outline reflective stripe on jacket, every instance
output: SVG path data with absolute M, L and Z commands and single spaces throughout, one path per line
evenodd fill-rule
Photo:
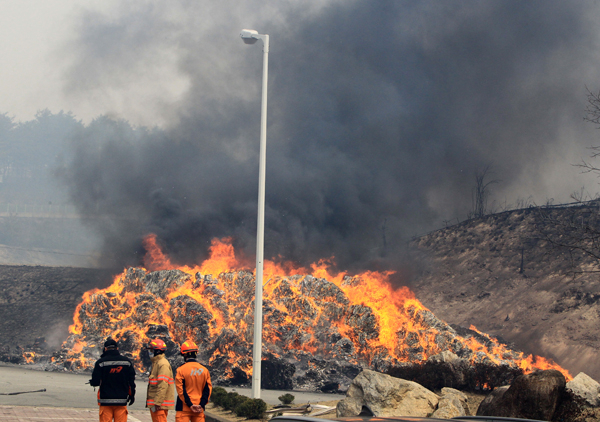
M 129 398 L 135 396 L 135 371 L 133 367 L 133 363 L 127 358 L 119 354 L 118 350 L 109 350 L 104 352 L 99 360 L 95 364 L 90 385 L 95 386 L 99 386 L 98 395 L 98 404 L 104 406 L 126 406 Z
M 152 363 L 152 367 L 149 379 L 147 393 L 146 407 L 157 406 L 163 409 L 172 409 L 175 405 L 175 389 L 172 369 L 170 363 L 163 354 L 160 354 L 151 358 Z
M 195 360 L 188 360 L 186 363 L 177 369 L 176 380 L 177 398 L 176 411 L 191 412 L 190 406 L 200 404 L 204 409 L 208 401 L 212 391 L 212 385 L 209 371 L 203 366 Z

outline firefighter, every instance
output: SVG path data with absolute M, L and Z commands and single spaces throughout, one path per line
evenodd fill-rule
M 132 405 L 135 400 L 135 372 L 133 364 L 131 360 L 119 354 L 117 341 L 109 337 L 104 344 L 104 352 L 95 364 L 90 385 L 95 387 L 99 387 L 98 393 L 99 417 L 100 422 L 126 422 L 128 413 L 127 408 L 127 404 Z
M 152 422 L 167 422 L 168 410 L 175 408 L 175 389 L 172 368 L 164 354 L 167 349 L 165 342 L 160 339 L 151 340 L 147 348 L 153 352 L 153 357 L 151 357 L 152 367 L 149 379 L 147 394 L 146 407 L 150 409 L 151 413 Z
M 189 340 L 181 344 L 181 353 L 184 358 L 185 363 L 177 369 L 176 376 L 177 403 L 176 406 L 176 422 L 205 422 L 204 409 L 209 400 L 212 390 L 212 385 L 209 371 L 196 360 L 198 350 L 198 346 L 192 341 Z

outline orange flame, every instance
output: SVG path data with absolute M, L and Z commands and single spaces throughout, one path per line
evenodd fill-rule
M 264 298 L 272 311 L 265 314 L 264 337 L 266 343 L 274 343 L 282 336 L 278 326 L 294 329 L 300 326 L 311 336 L 299 338 L 287 347 L 313 354 L 322 350 L 323 346 L 315 329 L 325 324 L 326 316 L 334 315 L 330 320 L 340 334 L 351 340 L 359 356 L 369 362 L 374 356 L 387 356 L 392 362 L 421 361 L 444 350 L 437 340 L 445 335 L 427 324 L 426 319 L 434 315 L 418 301 L 408 287 L 394 288 L 390 282 L 392 271 L 380 272 L 368 271 L 352 276 L 336 271 L 333 257 L 315 262 L 308 268 L 299 267 L 290 262 L 277 263 L 266 259 L 264 265 Z M 147 341 L 145 330 L 150 324 L 162 324 L 168 326 L 170 332 L 183 332 L 181 341 L 198 334 L 189 327 L 174 326 L 182 311 L 174 309 L 173 303 L 182 304 L 186 296 L 201 304 L 212 317 L 208 325 L 211 336 L 226 335 L 227 330 L 249 337 L 252 329 L 250 303 L 246 309 L 222 309 L 232 302 L 251 303 L 251 299 L 241 297 L 235 283 L 244 282 L 243 271 L 249 267 L 248 260 L 237 258 L 230 238 L 213 239 L 209 251 L 209 258 L 199 265 L 177 267 L 176 269 L 190 276 L 163 296 L 155 295 L 150 298 L 146 295 L 124 289 L 125 281 L 137 271 L 175 269 L 171 262 L 158 245 L 156 235 L 152 234 L 143 239 L 147 253 L 144 259 L 145 269 L 129 269 L 116 276 L 111 286 L 105 289 L 86 292 L 74 315 L 74 322 L 68 330 L 78 340 L 71 346 L 72 360 L 79 359 L 78 366 L 91 365 L 79 353 L 86 344 L 80 336 L 91 323 L 106 336 L 110 335 L 117 339 L 134 336 L 140 343 Z M 486 358 L 495 363 L 510 361 L 527 373 L 535 370 L 552 368 L 560 370 L 568 380 L 573 379 L 568 372 L 550 360 L 509 350 L 505 345 L 471 327 L 475 331 L 489 340 L 484 345 L 474 337 L 463 339 L 463 344 L 473 352 L 472 361 Z M 303 279 L 299 274 L 312 274 L 315 280 L 325 279 L 337 287 L 349 303 L 361 324 L 372 324 L 377 335 L 369 337 L 356 332 L 356 323 L 352 318 L 345 320 L 335 318 L 335 308 L 339 306 L 335 291 L 328 291 L 323 301 L 302 292 L 307 285 L 292 281 Z M 236 356 L 224 341 L 211 359 L 224 359 L 251 372 L 251 357 Z M 222 292 L 222 304 L 209 299 L 206 294 L 209 285 Z M 308 320 L 300 320 L 290 311 L 294 306 L 310 310 Z M 294 302 L 283 303 L 282 298 L 288 291 Z M 198 282 L 197 274 L 203 275 L 204 284 Z M 237 279 L 230 275 L 238 271 Z M 268 324 L 270 318 L 278 323 Z M 249 276 L 247 282 L 255 283 Z
M 560 371 L 565 377 L 568 382 L 573 378 L 568 371 L 549 359 L 531 354 L 526 356 L 523 352 L 518 352 L 518 359 L 516 359 L 518 365 L 525 373 L 529 373 L 538 370 L 554 369 Z M 495 345 L 490 350 L 487 348 L 481 347 L 481 344 L 473 341 L 473 338 L 468 339 L 473 350 L 484 353 L 493 363 L 501 363 L 501 359 L 499 357 L 505 356 L 510 353 L 515 353 L 514 351 L 510 351 L 506 345 L 501 343 L 497 339 L 479 331 L 474 325 L 470 325 L 470 329 L 487 338 Z
M 27 364 L 32 364 L 35 362 L 35 358 L 36 356 L 35 352 L 24 352 L 23 355 L 22 355 L 25 361 L 24 363 Z
M 157 236 L 154 234 L 150 234 L 144 238 L 143 243 L 146 253 L 143 260 L 145 267 L 152 271 L 164 270 L 174 268 L 170 261 L 168 257 L 164 255 L 161 249 L 157 243 Z

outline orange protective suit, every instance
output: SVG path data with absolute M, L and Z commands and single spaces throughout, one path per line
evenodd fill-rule
M 194 359 L 187 359 L 185 364 L 177 369 L 176 378 L 177 401 L 176 408 L 176 422 L 205 422 L 204 410 L 212 392 L 212 385 L 210 375 L 208 370 Z M 192 406 L 199 406 L 202 410 L 199 412 L 192 411 Z
M 151 416 L 152 422 L 167 422 L 168 412 L 168 410 L 162 409 L 156 409 L 153 413 L 151 410 Z
M 102 422 L 119 422 L 127 422 L 127 418 L 128 412 L 126 406 L 100 406 L 99 411 L 99 421 Z

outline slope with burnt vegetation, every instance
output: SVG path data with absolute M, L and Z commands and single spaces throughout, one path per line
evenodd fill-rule
M 69 325 L 73 323 L 73 312 L 81 300 L 83 293 L 91 289 L 108 285 L 113 280 L 109 272 L 105 270 L 64 267 L 18 266 L 0 265 L 0 355 L 5 356 L 19 356 L 18 350 L 30 349 L 35 345 L 37 349 L 56 349 L 67 338 Z
M 599 352 L 600 334 L 597 329 L 600 321 L 600 281 L 597 274 L 598 260 L 575 245 L 567 242 L 592 232 L 598 210 L 595 204 L 558 208 L 531 208 L 505 212 L 467 221 L 426 235 L 412 241 L 412 252 L 419 267 L 410 285 L 417 297 L 438 317 L 450 323 L 468 327 L 474 325 L 481 331 L 498 336 L 527 352 L 552 358 L 574 375 L 582 371 L 595 378 L 600 378 Z M 586 244 L 593 251 L 593 241 Z

